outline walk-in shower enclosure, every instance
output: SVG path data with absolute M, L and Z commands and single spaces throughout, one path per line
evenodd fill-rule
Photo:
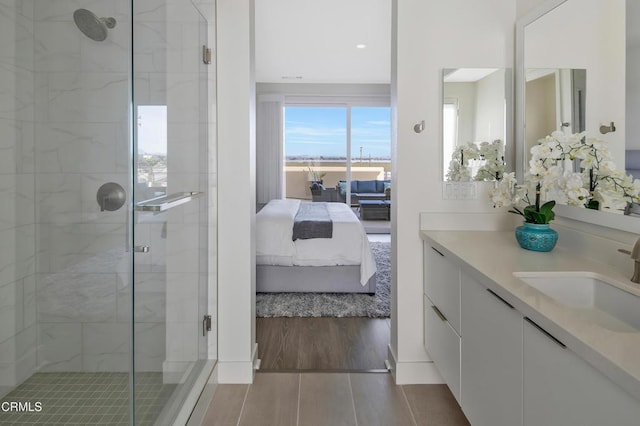
M 88 424 L 168 424 L 189 414 L 195 383 L 209 372 L 216 354 L 215 269 L 215 202 L 213 123 L 209 118 L 214 98 L 214 66 L 205 63 L 205 52 L 213 32 L 213 0 L 0 0 L 0 408 L 0 424 L 65 423 Z

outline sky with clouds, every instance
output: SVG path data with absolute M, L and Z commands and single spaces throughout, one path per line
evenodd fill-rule
M 317 156 L 346 157 L 346 124 L 347 110 L 343 107 L 285 107 L 285 153 L 286 157 L 295 156 Z M 390 158 L 390 107 L 351 107 L 351 136 L 352 158 L 359 158 L 361 146 L 363 158 Z

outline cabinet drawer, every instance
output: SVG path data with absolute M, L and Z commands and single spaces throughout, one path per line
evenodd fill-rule
M 437 311 L 438 308 L 426 297 L 424 297 L 424 319 L 425 347 L 458 403 L 460 403 L 460 347 L 461 341 L 459 336 L 447 321 Z
M 425 242 L 424 249 L 424 289 L 425 293 L 429 298 L 440 310 L 446 317 L 453 328 L 460 334 L 460 268 L 449 260 L 439 251 L 427 242 Z

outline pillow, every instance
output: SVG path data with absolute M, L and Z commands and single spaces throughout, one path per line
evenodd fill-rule
M 358 184 L 358 193 L 376 193 L 376 181 L 374 180 L 369 180 L 367 181 L 359 181 Z
M 340 181 L 338 182 L 339 192 L 342 194 L 346 194 L 346 189 L 347 185 L 345 181 Z
M 384 182 L 384 187 L 383 185 L 384 191 L 385 192 L 389 189 L 391 188 L 391 183 L 389 182 Z
M 351 192 L 353 193 L 357 193 L 358 191 L 358 182 L 360 182 L 356 180 L 352 180 L 351 183 Z

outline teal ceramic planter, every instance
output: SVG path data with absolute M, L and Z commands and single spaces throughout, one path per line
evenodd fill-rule
M 556 244 L 558 239 L 558 235 L 556 231 L 550 228 L 549 224 L 535 224 L 525 222 L 523 225 L 516 228 L 515 233 L 516 239 L 522 248 L 529 250 L 541 252 L 548 252 L 552 250 Z

